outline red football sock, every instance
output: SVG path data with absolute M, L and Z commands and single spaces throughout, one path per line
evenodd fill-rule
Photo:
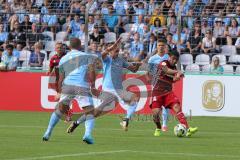
M 185 128 L 189 128 L 188 123 L 183 113 L 184 112 L 180 112 L 176 114 L 177 120 L 178 118 L 179 123 L 183 124 L 187 127 Z

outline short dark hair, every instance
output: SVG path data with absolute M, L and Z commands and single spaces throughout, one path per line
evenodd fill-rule
M 178 60 L 180 56 L 180 55 L 178 51 L 177 50 L 173 50 L 168 53 L 169 55 L 170 56 L 175 56 Z
M 70 41 L 70 47 L 74 49 L 79 49 L 81 45 L 81 42 L 79 38 L 71 38 Z
M 6 49 L 12 49 L 13 51 L 14 47 L 12 44 L 8 44 L 6 47 Z
M 166 44 L 166 40 L 161 38 L 159 39 L 158 39 L 157 43 L 162 43 Z

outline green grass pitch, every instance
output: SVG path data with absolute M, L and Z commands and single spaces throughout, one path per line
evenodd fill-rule
M 0 160 L 62 160 L 128 160 L 183 160 L 240 160 L 240 118 L 195 117 L 193 117 L 189 124 L 199 127 L 199 132 L 190 138 L 178 138 L 173 135 L 173 126 L 178 123 L 174 120 L 169 121 L 169 131 L 158 137 L 153 137 L 154 124 L 150 121 L 135 120 L 131 122 L 128 132 L 122 131 L 119 124 L 120 121 L 117 115 L 110 115 L 103 117 L 97 119 L 94 131 L 95 145 L 89 145 L 82 143 L 82 137 L 84 129 L 83 125 L 78 128 L 71 136 L 66 133 L 67 125 L 62 121 L 57 125 L 49 142 L 42 142 L 42 136 L 47 126 L 49 118 L 51 113 L 19 112 L 12 112 L 0 111 Z

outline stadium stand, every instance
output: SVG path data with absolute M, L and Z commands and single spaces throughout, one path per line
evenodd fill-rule
M 73 0 L 37 0 L 1 0 L 0 9 L 0 44 L 1 50 L 5 50 L 6 44 L 13 44 L 18 51 L 17 44 L 22 45 L 19 58 L 20 62 L 18 67 L 26 66 L 29 59 L 29 52 L 33 52 L 33 45 L 37 42 L 41 42 L 44 46 L 47 56 L 43 63 L 48 62 L 49 58 L 54 52 L 54 44 L 60 41 L 68 45 L 70 37 L 76 37 L 80 38 L 84 45 L 90 45 L 92 41 L 100 42 L 99 37 L 104 36 L 105 43 L 109 43 L 115 41 L 119 36 L 123 37 L 123 52 L 131 52 L 131 42 L 133 42 L 134 32 L 138 32 L 140 36 L 140 41 L 144 46 L 144 56 L 148 56 L 149 51 L 150 35 L 154 34 L 156 40 L 160 38 L 166 39 L 170 49 L 177 49 L 181 54 L 180 61 L 184 68 L 188 65 L 195 64 L 202 66 L 210 64 L 212 56 L 217 55 L 220 59 L 220 65 L 238 65 L 240 60 L 236 59 L 239 47 L 238 42 L 240 35 L 240 3 L 236 0 L 227 1 L 223 5 L 222 1 L 212 0 L 208 1 L 204 0 L 198 0 L 194 1 L 190 0 L 181 1 L 169 0 L 143 1 L 109 0 L 111 1 L 101 0 L 81 0 L 77 1 Z M 197 52 L 196 61 L 187 50 L 187 45 L 193 47 L 201 44 L 203 39 L 208 31 L 211 31 L 213 38 L 216 39 L 216 49 L 208 55 L 202 53 L 206 52 L 201 50 L 199 46 Z M 93 33 L 97 25 L 101 36 L 96 37 L 92 40 L 88 37 L 88 43 L 84 43 L 86 39 L 85 35 L 86 31 L 89 37 Z M 200 25 L 200 33 L 195 35 L 195 24 Z M 99 44 L 98 51 L 99 50 L 106 44 Z M 85 18 L 87 12 L 89 15 L 88 22 Z M 108 16 L 111 11 L 112 16 Z

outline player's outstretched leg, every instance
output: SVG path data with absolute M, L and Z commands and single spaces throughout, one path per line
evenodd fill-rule
M 168 131 L 167 123 L 168 121 L 169 109 L 164 107 L 162 107 L 162 126 L 161 130 L 164 132 Z
M 161 134 L 161 129 L 160 116 L 159 116 L 161 112 L 161 108 L 154 108 L 153 110 L 152 108 L 153 116 L 153 122 L 155 123 L 156 127 L 154 134 L 154 136 L 160 136 Z
M 86 114 L 85 129 L 85 133 L 83 137 L 83 141 L 87 143 L 88 144 L 93 144 L 94 142 L 94 141 L 92 137 L 92 131 L 94 127 L 95 121 L 94 115 L 92 114 L 88 114 L 87 116 Z
M 42 140 L 44 141 L 48 141 L 51 135 L 54 128 L 59 121 L 60 117 L 61 116 L 57 115 L 56 111 L 54 111 L 51 116 L 49 122 L 48 127 L 43 136 Z
M 179 104 L 180 103 L 177 103 L 173 105 L 173 110 L 174 110 L 176 114 L 176 118 L 178 119 L 179 123 L 180 123 L 186 126 L 187 130 L 187 132 L 186 136 L 189 137 L 193 134 L 197 132 L 198 130 L 198 128 L 196 127 L 189 127 L 188 123 L 184 114 L 181 110 L 181 108 Z
M 136 94 L 133 94 L 130 101 L 130 105 L 128 109 L 127 108 L 127 113 L 125 118 L 124 118 L 122 122 L 120 122 L 121 127 L 122 125 L 123 130 L 128 131 L 128 129 L 129 121 L 133 114 L 135 113 L 137 106 L 139 98 Z

